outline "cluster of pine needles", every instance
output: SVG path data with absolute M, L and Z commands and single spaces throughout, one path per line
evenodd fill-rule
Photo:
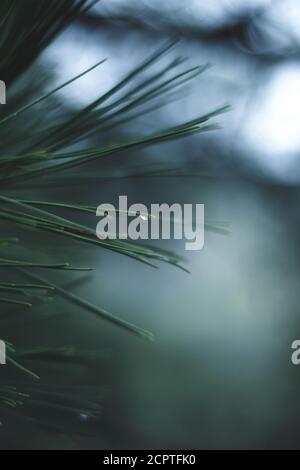
M 173 253 L 120 239 L 101 240 L 96 237 L 95 228 L 77 222 L 72 216 L 76 213 L 96 214 L 96 207 L 67 201 L 52 201 L 43 197 L 44 188 L 73 184 L 79 187 L 83 180 L 102 178 L 101 161 L 120 153 L 217 129 L 211 119 L 227 109 L 223 107 L 178 125 L 111 144 L 99 146 L 89 146 L 95 135 L 107 135 L 111 130 L 129 123 L 169 102 L 182 87 L 205 71 L 207 66 L 186 67 L 186 57 L 168 58 L 168 54 L 176 45 L 177 40 L 170 41 L 125 75 L 105 93 L 80 110 L 55 113 L 60 101 L 58 92 L 102 64 L 104 60 L 52 90 L 45 92 L 37 79 L 29 79 L 41 53 L 65 27 L 91 7 L 92 3 L 86 0 L 29 0 L 25 2 L 2 0 L 0 4 L 0 78 L 6 82 L 9 91 L 7 105 L 0 107 L 0 223 L 3 230 L 0 239 L 0 292 L 1 316 L 7 306 L 15 305 L 20 310 L 27 309 L 44 296 L 60 296 L 84 309 L 141 337 L 152 339 L 152 334 L 91 303 L 48 279 L 47 272 L 55 270 L 64 271 L 69 277 L 72 271 L 90 269 L 76 265 L 70 260 L 49 262 L 43 240 L 47 233 L 64 239 L 69 246 L 74 241 L 92 245 L 96 248 L 110 250 L 151 266 L 164 262 L 183 268 L 180 258 Z M 6 342 L 8 367 L 0 367 L 0 404 L 13 410 L 23 409 L 23 416 L 42 423 L 42 413 L 34 414 L 32 410 L 46 406 L 57 413 L 66 409 L 82 420 L 99 414 L 100 408 L 90 388 L 84 387 L 74 396 L 69 388 L 46 384 L 34 371 L 24 365 L 27 360 L 57 358 L 64 362 L 78 354 L 70 348 L 48 349 L 38 345 L 30 351 L 19 349 L 6 338 L 0 338 Z M 26 231 L 38 231 L 39 235 L 39 249 L 45 252 L 44 260 L 26 243 Z M 14 367 L 20 378 L 12 385 L 6 377 L 6 368 Z M 23 188 L 32 188 L 30 198 L 20 197 Z M 136 176 L 147 173 L 147 167 L 141 167 Z M 168 175 L 167 168 L 161 167 L 162 175 Z M 60 215 L 62 210 L 68 213 L 68 217 Z M 88 171 L 81 171 L 85 165 Z M 44 112 L 50 107 L 52 112 Z M 92 162 L 93 170 L 88 170 Z

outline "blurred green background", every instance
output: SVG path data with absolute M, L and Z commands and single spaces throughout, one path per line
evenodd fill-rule
M 227 1 L 211 2 L 206 6 L 200 1 L 102 1 L 84 18 L 69 29 L 45 53 L 41 60 L 45 67 L 52 67 L 59 82 L 106 56 L 110 59 L 99 71 L 95 71 L 63 93 L 66 106 L 79 106 L 104 90 L 171 34 L 180 34 L 182 41 L 174 53 L 189 55 L 191 63 L 212 63 L 213 67 L 197 80 L 182 99 L 116 132 L 116 137 L 193 117 L 196 112 L 205 112 L 226 102 L 232 103 L 232 111 L 218 119 L 224 129 L 212 133 L 115 157 L 104 165 L 104 169 L 120 170 L 125 165 L 162 164 L 208 172 L 210 176 L 140 177 L 100 180 L 77 189 L 66 185 L 54 194 L 57 199 L 91 203 L 116 202 L 119 195 L 126 194 L 130 202 L 204 203 L 206 220 L 227 222 L 230 226 L 230 235 L 206 232 L 204 249 L 199 252 L 185 252 L 183 242 L 161 242 L 160 246 L 173 250 L 185 256 L 191 275 L 164 264 L 156 270 L 116 254 L 80 245 L 69 247 L 80 262 L 97 267 L 96 275 L 73 275 L 83 282 L 73 287 L 73 291 L 155 334 L 155 343 L 143 341 L 63 301 L 37 305 L 41 318 L 32 329 L 32 314 L 28 314 L 19 331 L 14 331 L 10 339 L 29 347 L 34 337 L 46 345 L 72 345 L 94 353 L 91 359 L 66 367 L 47 367 L 47 378 L 73 385 L 91 385 L 100 387 L 96 394 L 104 410 L 91 436 L 68 435 L 59 429 L 38 431 L 36 426 L 22 421 L 7 422 L 0 429 L 0 448 L 135 449 L 298 448 L 300 417 L 300 368 L 291 364 L 291 342 L 300 336 L 299 297 L 299 238 L 300 124 L 299 113 L 300 95 L 299 36 L 300 8 L 297 1 Z M 49 259 L 66 249 L 58 237 L 49 239 Z M 5 326 L 8 331 L 16 313 L 13 308 L 5 315 Z M 51 320 L 48 311 L 58 314 Z M 96 216 L 90 222 L 96 226 Z

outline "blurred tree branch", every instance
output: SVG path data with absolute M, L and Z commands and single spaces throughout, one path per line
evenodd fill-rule
M 88 11 L 80 15 L 78 21 L 81 26 L 90 30 L 110 30 L 117 34 L 122 34 L 124 30 L 140 32 L 145 34 L 167 36 L 174 35 L 216 46 L 221 44 L 231 46 L 259 62 L 263 61 L 268 66 L 282 61 L 300 58 L 300 42 L 290 31 L 271 21 L 268 17 L 268 7 L 263 6 L 255 9 L 250 8 L 243 12 L 235 14 L 228 20 L 211 27 L 200 22 L 176 21 L 174 17 L 161 16 L 158 12 L 151 11 L 151 17 L 147 16 L 147 10 L 145 15 L 134 16 L 126 12 L 122 12 L 109 16 L 93 10 Z M 279 37 L 285 37 L 287 43 L 284 47 L 270 35 L 270 30 Z

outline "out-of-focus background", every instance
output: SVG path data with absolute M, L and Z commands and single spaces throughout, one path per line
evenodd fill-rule
M 224 221 L 230 225 L 230 235 L 206 232 L 204 249 L 199 252 L 185 252 L 183 243 L 165 242 L 161 246 L 173 249 L 186 257 L 190 275 L 168 266 L 155 270 L 118 255 L 85 248 L 79 253 L 97 267 L 97 273 L 77 288 L 80 294 L 131 321 L 154 332 L 157 341 L 149 344 L 117 328 L 70 307 L 63 315 L 73 315 L 73 328 L 67 332 L 62 321 L 44 325 L 45 339 L 55 332 L 57 345 L 72 343 L 100 352 L 93 364 L 83 369 L 80 381 L 103 385 L 103 417 L 96 436 L 71 437 L 38 434 L 14 436 L 14 446 L 24 447 L 77 448 L 295 448 L 299 447 L 300 417 L 300 368 L 291 364 L 291 342 L 300 338 L 299 285 L 299 260 L 300 106 L 300 4 L 298 0 L 126 0 L 103 0 L 70 28 L 44 54 L 41 61 L 51 66 L 58 84 L 105 57 L 109 58 L 105 64 L 68 88 L 63 97 L 67 105 L 76 107 L 88 102 L 104 91 L 170 37 L 179 36 L 183 39 L 171 54 L 188 56 L 191 64 L 211 63 L 211 67 L 191 84 L 187 92 L 172 104 L 145 116 L 116 132 L 142 133 L 160 126 L 184 121 L 229 102 L 233 109 L 217 119 L 223 128 L 207 134 L 114 157 L 103 166 L 121 168 L 125 164 L 139 165 L 159 163 L 172 168 L 187 167 L 193 175 L 182 177 L 146 177 L 99 181 L 82 188 L 79 200 L 95 203 L 116 202 L 118 195 L 127 194 L 130 202 L 162 202 L 205 203 L 206 221 Z M 57 197 L 66 200 L 75 190 L 66 186 Z M 15 430 L 11 429 L 5 434 L 8 441 Z M 210 176 L 196 176 L 202 170 Z

